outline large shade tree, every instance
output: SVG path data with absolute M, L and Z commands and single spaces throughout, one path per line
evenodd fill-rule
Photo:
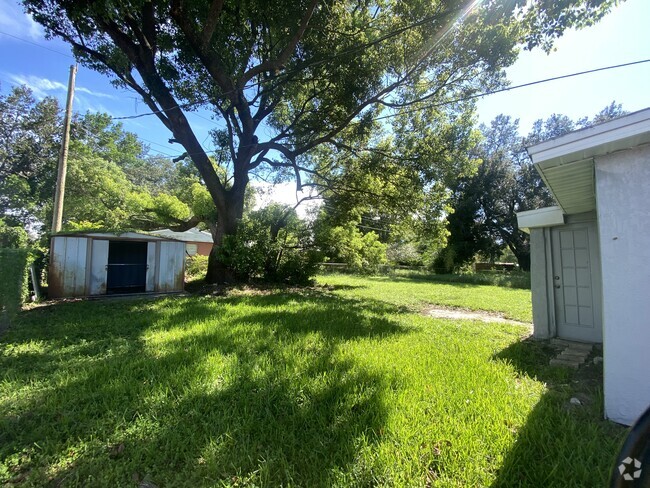
M 46 218 L 53 195 L 53 183 L 56 177 L 56 163 L 60 142 L 60 107 L 54 98 L 47 98 L 37 101 L 27 87 L 19 86 L 13 88 L 9 94 L 5 95 L 0 94 L 0 217 L 6 220 L 10 225 L 31 228 L 38 227 L 38 223 Z
M 328 177 L 345 171 L 336 158 L 323 164 L 323 159 L 308 156 L 321 145 L 339 149 L 373 142 L 367 135 L 378 126 L 372 122 L 389 111 L 413 110 L 424 104 L 437 104 L 503 83 L 501 68 L 514 62 L 519 45 L 549 47 L 565 28 L 591 24 L 607 12 L 615 0 L 484 0 L 337 1 L 329 0 L 171 0 L 23 0 L 27 10 L 48 32 L 69 42 L 81 63 L 113 77 L 117 83 L 137 92 L 195 164 L 216 208 L 218 220 L 213 234 L 218 247 L 225 235 L 234 234 L 244 209 L 245 191 L 253 172 L 263 167 L 294 173 L 298 187 L 328 184 Z M 186 118 L 187 110 L 209 109 L 226 127 L 216 135 L 225 156 L 217 161 L 228 169 L 222 177 Z M 207 281 L 228 279 L 228 270 L 212 250 Z

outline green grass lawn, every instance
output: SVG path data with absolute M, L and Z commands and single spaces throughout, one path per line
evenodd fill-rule
M 532 323 L 531 294 L 530 290 L 464 283 L 431 282 L 426 275 L 413 274 L 390 276 L 359 276 L 339 274 L 320 275 L 319 282 L 323 284 L 329 284 L 339 289 L 338 295 L 357 298 L 363 300 L 370 299 L 377 300 L 417 311 L 429 304 L 463 308 L 473 310 L 482 310 L 502 313 L 507 318 Z
M 22 313 L 17 324 L 0 337 L 0 482 L 10 486 L 137 486 L 145 481 L 160 487 L 193 486 L 603 486 L 625 431 L 602 419 L 598 371 L 576 373 L 548 368 L 548 346 L 519 340 L 528 328 L 515 325 L 438 320 L 420 315 L 417 310 L 427 303 L 499 311 L 515 319 L 530 319 L 529 293 L 522 290 L 430 283 L 417 280 L 328 275 L 319 279 L 330 286 L 301 291 L 281 290 L 216 297 L 83 301 L 40 307 Z M 572 407 L 567 400 L 580 393 L 585 405 Z

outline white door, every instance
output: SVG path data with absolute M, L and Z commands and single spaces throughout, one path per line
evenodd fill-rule
M 553 285 L 557 334 L 560 338 L 588 342 L 602 342 L 601 293 L 601 286 L 599 266 L 598 241 L 594 222 L 574 224 L 552 229 L 553 257 Z

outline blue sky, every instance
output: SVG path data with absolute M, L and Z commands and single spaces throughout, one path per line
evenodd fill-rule
M 547 117 L 553 113 L 563 113 L 575 118 L 585 115 L 593 115 L 614 99 L 630 112 L 650 106 L 650 63 L 563 80 L 484 97 L 478 104 L 479 121 L 487 123 L 500 112 L 521 119 L 522 132 L 527 132 L 535 119 Z M 650 58 L 650 0 L 627 0 L 595 26 L 575 32 L 569 32 L 557 42 L 556 50 L 548 55 L 542 51 L 522 52 L 517 63 L 507 70 L 508 77 L 514 85 L 574 72 Z M 48 95 L 57 96 L 64 105 L 69 65 L 74 62 L 66 44 L 57 40 L 45 41 L 41 28 L 24 14 L 19 4 L 12 0 L 0 0 L 0 83 L 5 94 L 13 84 L 27 83 L 39 98 Z M 107 112 L 116 117 L 148 112 L 148 108 L 132 93 L 114 88 L 104 76 L 80 66 L 78 74 L 74 106 L 76 111 L 98 111 Z M 178 146 L 170 146 L 166 141 L 171 135 L 154 116 L 124 121 L 125 128 L 136 133 L 151 147 L 151 151 L 177 156 L 181 151 Z M 214 126 L 209 113 L 199 112 L 188 117 L 207 150 L 211 149 L 207 131 Z

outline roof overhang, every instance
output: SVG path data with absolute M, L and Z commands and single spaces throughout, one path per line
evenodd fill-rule
M 553 206 L 534 210 L 519 212 L 517 213 L 518 227 L 525 232 L 529 233 L 531 228 L 536 228 L 547 227 L 557 225 L 561 225 L 565 223 L 565 215 L 559 206 Z
M 596 210 L 594 166 L 594 159 L 604 155 L 650 143 L 650 108 L 648 108 L 619 118 L 565 135 L 527 148 L 528 153 L 545 183 L 564 213 L 573 214 Z

